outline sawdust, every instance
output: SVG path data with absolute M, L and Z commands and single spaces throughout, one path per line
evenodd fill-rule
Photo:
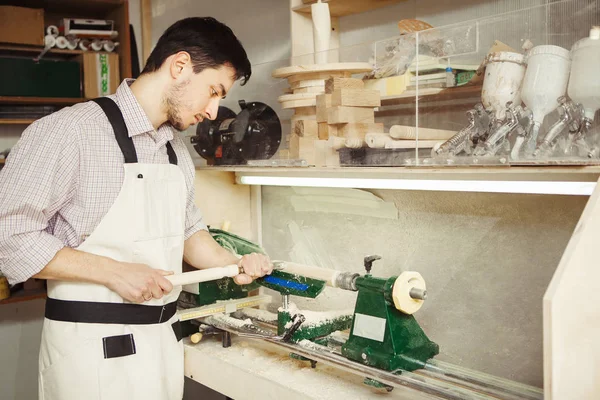
M 240 369 L 262 377 L 303 395 L 308 399 L 321 399 L 325 400 L 338 399 L 411 399 L 421 399 L 418 393 L 411 391 L 406 392 L 399 388 L 391 393 L 381 393 L 363 384 L 361 377 L 352 375 L 318 362 L 316 369 L 311 368 L 310 362 L 291 359 L 288 352 L 271 351 L 263 347 L 257 347 L 255 342 L 236 340 L 230 348 L 224 348 L 217 342 L 206 341 L 194 347 L 193 351 L 198 351 L 203 362 L 210 362 L 210 358 L 217 358 Z
M 244 315 L 250 318 L 255 319 L 262 322 L 276 322 L 278 318 L 277 314 L 271 312 L 267 310 L 263 310 L 252 308 L 244 308 L 242 311 Z
M 239 319 L 228 316 L 230 315 L 222 314 L 216 314 L 211 316 L 211 318 L 228 325 L 231 326 L 240 328 L 241 327 L 252 324 L 252 321 L 248 318 L 244 320 Z
M 345 316 L 352 316 L 354 312 L 354 308 L 340 310 L 322 311 L 300 310 L 293 302 L 289 304 L 288 312 L 293 316 L 294 314 L 301 313 L 306 318 L 304 322 L 301 326 L 305 328 L 312 327 L 317 327 Z M 285 325 L 286 330 L 291 326 L 291 321 Z M 283 311 L 283 308 L 279 308 L 279 311 Z

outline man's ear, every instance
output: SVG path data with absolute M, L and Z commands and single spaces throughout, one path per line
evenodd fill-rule
M 173 79 L 178 79 L 182 75 L 186 73 L 186 68 L 191 68 L 191 59 L 190 54 L 184 51 L 181 51 L 172 56 L 170 66 L 170 73 Z

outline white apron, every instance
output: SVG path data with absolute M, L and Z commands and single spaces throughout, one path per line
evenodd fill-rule
M 60 281 L 48 281 L 48 294 L 39 361 L 39 399 L 45 400 L 181 400 L 183 396 L 184 367 L 180 325 L 175 310 L 175 303 L 181 290 L 180 286 L 159 300 L 153 299 L 140 305 L 128 303 L 116 293 L 101 285 Z M 183 173 L 177 165 L 176 156 L 171 146 L 167 144 L 170 164 L 139 164 L 122 116 L 116 104 L 107 97 L 95 100 L 104 110 L 114 128 L 116 137 L 125 157 L 123 186 L 113 205 L 94 231 L 77 249 L 125 262 L 144 263 L 152 267 L 181 273 L 184 239 L 186 188 Z

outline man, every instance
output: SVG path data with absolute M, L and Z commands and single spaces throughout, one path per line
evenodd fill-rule
M 220 101 L 240 77 L 245 84 L 251 74 L 251 67 L 243 47 L 230 29 L 212 18 L 187 18 L 174 24 L 160 38 L 139 79 L 123 81 L 115 95 L 69 107 L 37 121 L 28 128 L 12 151 L 0 176 L 0 269 L 12 284 L 34 277 L 48 280 L 48 294 L 40 354 L 39 393 L 42 400 L 99 399 L 181 399 L 183 391 L 183 351 L 175 304 L 181 288 L 172 286 L 166 276 L 181 272 L 182 259 L 197 269 L 239 264 L 244 272 L 233 279 L 239 284 L 248 284 L 255 278 L 271 273 L 272 267 L 268 257 L 255 254 L 237 258 L 219 246 L 211 237 L 194 202 L 194 165 L 182 140 L 171 128 L 182 131 L 206 118 L 215 119 Z

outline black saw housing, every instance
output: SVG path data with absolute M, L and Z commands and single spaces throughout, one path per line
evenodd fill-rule
M 229 108 L 220 106 L 215 120 L 206 119 L 197 125 L 196 135 L 191 138 L 191 142 L 200 156 L 207 160 L 209 165 L 245 165 L 250 160 L 265 160 L 271 158 L 278 150 L 281 142 L 282 134 L 281 123 L 275 111 L 266 104 L 259 102 L 246 103 L 243 99 L 239 103 L 241 111 L 237 114 Z

